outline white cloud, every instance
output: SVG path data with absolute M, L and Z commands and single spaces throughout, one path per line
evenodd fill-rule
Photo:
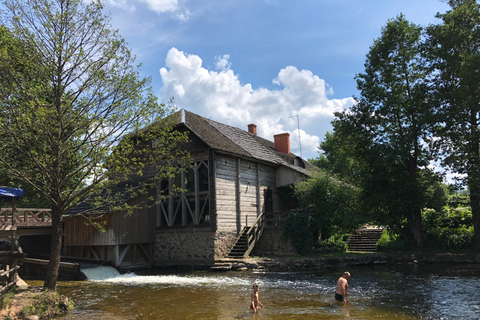
M 217 56 L 216 59 L 217 60 L 215 64 L 216 68 L 220 70 L 227 70 L 231 68 L 231 62 L 229 62 L 230 55 L 226 54 L 222 56 Z
M 293 152 L 299 154 L 297 114 L 299 119 L 302 153 L 305 159 L 316 157 L 318 146 L 326 131 L 331 129 L 330 123 L 333 119 L 333 113 L 353 105 L 353 98 L 329 100 L 327 96 L 334 92 L 323 80 L 308 70 L 299 70 L 293 66 L 288 66 L 280 70 L 273 82 L 279 86 L 279 90 L 270 90 L 263 88 L 253 89 L 251 84 L 241 84 L 238 77 L 230 68 L 229 55 L 217 56 L 215 66 L 221 71 L 211 71 L 202 66 L 203 61 L 199 56 L 182 52 L 175 48 L 171 48 L 167 55 L 164 68 L 159 69 L 164 85 L 161 89 L 161 95 L 165 100 L 173 96 L 178 107 L 186 109 L 214 120 L 238 127 L 246 130 L 248 124 L 253 123 L 257 124 L 257 131 L 260 136 L 272 140 L 274 134 L 286 132 L 290 133 L 291 147 Z
M 152 10 L 158 13 L 171 12 L 177 11 L 179 7 L 178 2 L 178 0 L 138 0 L 140 1 L 147 4 L 148 7 Z
M 177 20 L 185 22 L 189 20 L 190 15 L 190 11 L 186 8 L 184 8 L 180 5 L 178 0 L 136 0 L 132 1 L 124 0 L 107 0 L 107 3 L 111 5 L 128 11 L 132 11 L 136 10 L 135 2 L 140 3 L 146 4 L 148 9 L 155 12 L 159 14 L 166 13 L 171 13 L 173 18 Z
M 135 6 L 131 4 L 127 4 L 127 0 L 107 0 L 106 3 L 114 7 L 117 7 L 127 11 L 133 11 L 135 10 Z

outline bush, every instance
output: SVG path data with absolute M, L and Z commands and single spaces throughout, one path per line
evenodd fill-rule
M 423 214 L 423 223 L 425 239 L 425 248 L 432 250 L 450 250 L 467 249 L 473 246 L 473 237 L 474 233 L 473 228 L 473 221 L 471 212 L 459 210 L 446 210 L 441 212 L 437 212 L 433 210 L 426 210 Z
M 335 235 L 323 241 L 319 241 L 314 247 L 315 253 L 321 254 L 325 254 L 341 252 L 346 252 L 347 248 L 346 242 L 342 240 L 344 236 L 335 236 Z
M 471 248 L 473 244 L 473 226 L 468 227 L 464 227 L 456 228 L 437 228 L 431 229 L 427 232 L 425 237 L 426 243 L 426 248 L 433 250 L 437 250 L 466 249 Z
M 377 242 L 377 251 L 388 252 L 406 252 L 412 249 L 409 244 L 408 244 L 402 239 L 399 234 L 390 233 L 388 230 L 384 229 L 381 238 Z

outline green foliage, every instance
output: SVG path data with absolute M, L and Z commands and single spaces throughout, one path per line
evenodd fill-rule
M 430 172 L 430 175 L 426 175 L 425 179 L 421 182 L 426 186 L 425 195 L 425 203 L 424 207 L 433 209 L 440 212 L 447 203 L 448 186 L 441 183 L 440 177 Z
M 365 179 L 361 185 L 364 191 L 363 196 L 367 202 L 374 205 L 374 211 L 378 212 L 377 218 L 381 218 L 385 214 L 396 217 L 397 221 L 408 219 L 412 234 L 418 247 L 422 245 L 421 229 L 418 223 L 420 219 L 420 209 L 424 206 L 425 192 L 419 177 L 430 156 L 427 149 L 423 147 L 421 141 L 430 135 L 427 125 L 431 115 L 428 102 L 425 72 L 420 62 L 421 42 L 421 27 L 407 21 L 402 14 L 395 19 L 391 20 L 383 27 L 381 36 L 375 40 L 367 55 L 364 72 L 356 76 L 357 86 L 361 94 L 360 103 L 351 109 L 356 114 L 354 118 L 344 117 L 350 122 L 360 118 L 360 123 L 351 123 L 356 129 L 356 133 L 372 144 L 365 150 L 355 149 L 365 160 L 362 173 Z M 381 202 L 370 197 L 382 197 Z M 373 168 L 369 167 L 374 162 Z
M 353 156 L 348 143 L 336 132 L 331 133 L 327 132 L 325 136 L 325 140 L 321 142 L 319 148 L 324 153 L 320 153 L 318 158 L 309 160 L 311 163 L 320 168 L 325 170 L 332 175 L 336 176 L 339 179 L 350 184 L 355 185 L 358 179 L 358 164 Z
M 432 250 L 455 250 L 472 248 L 473 240 L 473 223 L 472 214 L 470 211 L 452 210 L 446 210 L 439 212 L 432 210 L 426 210 L 423 214 L 424 226 L 424 230 L 426 241 L 426 248 Z
M 400 235 L 384 229 L 381 237 L 376 245 L 377 251 L 382 252 L 407 252 L 412 250 L 412 247 L 402 239 L 401 239 Z
M 364 222 L 365 217 L 358 209 L 358 189 L 336 179 L 325 172 L 318 172 L 295 186 L 295 193 L 304 211 L 310 213 L 310 224 L 313 234 L 321 234 L 323 238 L 328 238 L 335 234 L 340 234 L 349 232 Z
M 343 241 L 343 237 L 334 235 L 329 238 L 325 240 L 317 242 L 317 243 L 314 248 L 315 253 L 322 254 L 326 254 L 342 252 L 346 252 L 348 247 L 345 241 Z
M 452 8 L 445 13 L 436 15 L 442 22 L 428 27 L 425 47 L 426 51 L 425 55 L 429 63 L 433 86 L 432 94 L 435 98 L 436 114 L 436 121 L 434 125 L 438 139 L 433 140 L 431 145 L 440 153 L 442 164 L 455 172 L 464 175 L 463 180 L 469 188 L 472 209 L 476 227 L 474 235 L 476 249 L 480 250 L 480 190 L 480 141 L 479 137 L 480 125 L 477 118 L 480 101 L 480 52 L 480 4 L 475 0 L 449 1 Z
M 447 203 L 446 203 L 450 208 L 454 208 L 463 207 L 463 208 L 471 206 L 470 205 L 470 199 L 468 195 L 452 195 L 447 198 Z
M 73 301 L 56 293 L 46 291 L 34 297 L 31 305 L 27 306 L 22 309 L 22 315 L 25 317 L 33 315 L 36 315 L 40 318 L 50 318 L 54 316 L 63 314 L 68 311 L 73 309 L 74 305 Z
M 310 224 L 311 222 L 311 216 L 307 211 L 303 210 L 294 210 L 289 214 L 285 223 L 285 227 L 284 231 L 285 237 L 291 239 L 294 246 L 299 254 L 303 255 L 307 255 L 312 252 L 313 242 L 313 235 Z

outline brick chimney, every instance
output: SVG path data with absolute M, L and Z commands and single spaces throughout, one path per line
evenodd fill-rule
M 249 124 L 248 127 L 248 132 L 253 134 L 257 135 L 257 128 L 256 130 L 257 126 L 254 124 Z
M 280 134 L 274 135 L 274 141 L 275 149 L 281 152 L 288 154 L 290 154 L 290 147 L 289 138 L 290 134 L 288 133 L 284 133 Z

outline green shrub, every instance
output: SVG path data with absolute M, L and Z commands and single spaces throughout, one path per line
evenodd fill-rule
M 467 210 L 460 210 L 445 210 L 441 212 L 437 212 L 433 210 L 426 210 L 423 214 L 423 230 L 425 237 L 425 248 L 431 250 L 442 250 L 440 251 L 450 250 L 467 249 L 472 247 L 473 243 L 473 221 L 471 212 Z
M 392 233 L 384 228 L 381 238 L 377 242 L 376 247 L 377 245 L 377 251 L 390 252 L 407 252 L 411 250 L 411 246 L 402 239 L 399 234 Z
M 335 236 L 335 235 L 323 241 L 319 241 L 314 247 L 315 253 L 321 254 L 325 254 L 341 252 L 345 252 L 347 251 L 347 247 L 342 235 L 338 236 Z
M 432 250 L 450 250 L 467 249 L 473 246 L 473 226 L 469 227 L 465 226 L 457 228 L 433 228 L 428 231 L 425 236 L 426 248 Z

